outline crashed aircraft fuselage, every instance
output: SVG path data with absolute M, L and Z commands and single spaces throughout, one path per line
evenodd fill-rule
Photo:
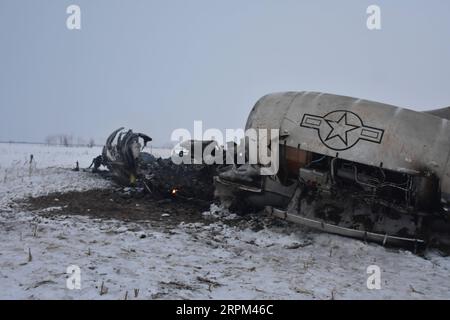
M 448 209 L 450 201 L 450 127 L 448 118 L 449 112 L 445 109 L 423 113 L 375 102 L 330 94 L 307 92 L 287 92 L 267 95 L 260 99 L 253 108 L 247 120 L 246 129 L 277 129 L 279 134 L 279 170 L 273 175 L 261 175 L 263 165 L 251 163 L 228 165 L 182 165 L 178 167 L 170 163 L 170 158 L 161 164 L 144 153 L 137 154 L 134 143 L 118 148 L 111 145 L 111 136 L 106 147 L 102 161 L 120 176 L 127 178 L 127 174 L 142 181 L 149 192 L 181 190 L 188 193 L 188 198 L 200 197 L 203 188 L 208 196 L 204 200 L 212 200 L 213 182 L 215 189 L 214 195 L 226 206 L 237 212 L 265 209 L 275 216 L 324 231 L 386 244 L 439 244 L 449 245 L 450 227 Z M 175 180 L 165 179 L 166 175 L 158 174 L 161 166 L 175 173 Z M 123 164 L 120 158 L 129 159 L 130 154 L 134 160 L 131 165 Z M 129 133 L 129 141 L 135 141 Z M 191 181 L 200 182 L 194 186 Z
M 249 115 L 246 128 L 278 129 L 280 137 L 280 169 L 275 176 L 262 176 L 252 184 L 239 181 L 239 174 L 220 174 L 216 179 L 216 192 L 223 201 L 237 207 L 250 205 L 260 208 L 265 207 L 276 216 L 324 231 L 383 243 L 420 244 L 426 241 L 442 242 L 450 236 L 448 208 L 450 197 L 450 127 L 445 110 L 432 114 L 413 111 L 375 102 L 330 94 L 306 92 L 287 92 L 267 95 L 258 101 Z

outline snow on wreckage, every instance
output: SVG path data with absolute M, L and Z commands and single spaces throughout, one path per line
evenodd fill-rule
M 140 138 L 144 146 L 151 138 L 141 133 L 121 132 L 122 128 L 114 131 L 108 139 L 101 156 L 95 159 L 94 172 L 103 163 L 118 182 L 125 185 L 133 185 L 156 197 L 211 203 L 216 198 L 231 211 L 242 213 L 253 212 L 264 209 L 274 216 L 324 231 L 388 245 L 400 245 L 416 249 L 430 245 L 448 249 L 450 242 L 450 164 L 449 160 L 450 144 L 449 108 L 426 112 L 417 112 L 375 102 L 328 94 L 307 92 L 285 92 L 265 96 L 256 103 L 247 120 L 246 129 L 278 129 L 280 138 L 275 147 L 270 140 L 263 146 L 258 138 L 257 148 L 268 147 L 273 154 L 278 149 L 279 170 L 273 175 L 262 175 L 264 165 L 250 162 L 248 139 L 243 139 L 231 158 L 243 157 L 245 162 L 239 164 L 226 162 L 214 163 L 175 164 L 171 159 L 158 159 L 141 150 Z M 214 157 L 227 157 L 216 141 L 187 141 L 182 145 L 190 157 L 194 157 L 193 147 L 201 146 L 202 155 L 206 149 Z

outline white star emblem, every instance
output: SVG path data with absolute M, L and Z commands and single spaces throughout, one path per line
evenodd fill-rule
M 326 141 L 327 141 L 336 137 L 338 137 L 347 147 L 347 143 L 348 141 L 347 136 L 348 132 L 350 132 L 359 128 L 361 127 L 347 123 L 347 113 L 344 113 L 341 118 L 337 121 L 329 120 L 325 119 L 327 123 L 330 127 L 332 129 L 329 133 L 325 140 Z

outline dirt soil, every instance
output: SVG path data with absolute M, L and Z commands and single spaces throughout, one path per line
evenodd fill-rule
M 94 190 L 85 191 L 75 191 L 64 193 L 54 193 L 44 196 L 33 198 L 28 198 L 23 205 L 27 210 L 36 211 L 42 215 L 48 217 L 56 215 L 76 215 L 89 216 L 95 218 L 117 219 L 122 221 L 145 222 L 151 221 L 153 226 L 173 227 L 182 222 L 188 223 L 195 222 L 207 222 L 202 213 L 210 208 L 207 206 L 176 198 L 158 199 L 154 199 L 148 195 L 141 193 L 128 193 L 111 189 Z M 54 210 L 50 210 L 47 208 L 58 208 Z

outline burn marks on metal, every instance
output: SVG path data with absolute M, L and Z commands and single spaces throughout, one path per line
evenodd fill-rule
M 356 145 L 361 140 L 379 144 L 383 140 L 384 130 L 377 128 L 365 125 L 360 117 L 354 112 L 342 110 L 335 110 L 323 116 L 308 114 L 304 114 L 300 126 L 306 128 L 317 130 L 321 142 L 327 147 L 333 150 L 340 151 L 349 149 Z

